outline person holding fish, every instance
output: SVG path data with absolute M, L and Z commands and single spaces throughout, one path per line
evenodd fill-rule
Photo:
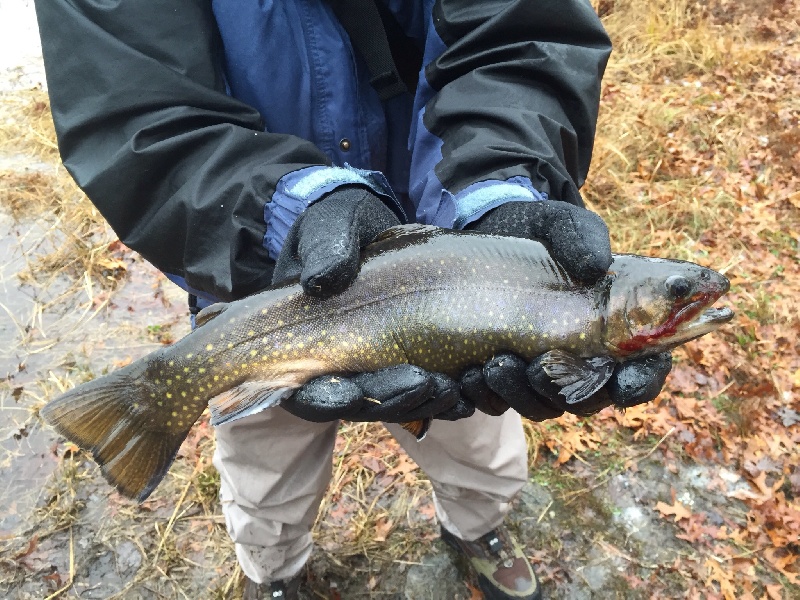
M 300 280 L 308 311 L 358 285 L 361 250 L 396 224 L 413 223 L 542 241 L 568 280 L 594 286 L 606 276 L 613 259 L 604 221 L 584 207 L 579 191 L 589 168 L 603 72 L 611 47 L 600 21 L 587 0 L 406 0 L 183 1 L 36 0 L 53 115 L 64 165 L 122 239 L 191 294 L 196 307 L 242 299 L 278 284 Z M 487 599 L 528 599 L 542 597 L 532 566 L 503 522 L 512 501 L 529 477 L 521 416 L 541 422 L 569 411 L 588 416 L 608 406 L 630 407 L 656 398 L 671 367 L 669 349 L 643 358 L 603 363 L 604 373 L 578 395 L 564 392 L 568 379 L 553 382 L 551 362 L 500 351 L 456 374 L 401 362 L 372 371 L 325 374 L 297 384 L 262 411 L 267 390 L 244 383 L 219 406 L 215 463 L 220 473 L 222 510 L 246 581 L 245 598 L 296 598 L 301 570 L 312 552 L 311 526 L 331 475 L 331 456 L 339 418 L 383 422 L 431 479 L 443 540 L 469 559 Z M 121 472 L 92 436 L 112 409 L 97 409 L 78 435 L 122 492 L 142 500 L 164 475 L 182 437 L 138 486 L 125 484 L 139 466 Z M 394 60 L 380 73 L 363 45 L 364 30 L 368 39 L 386 39 Z M 221 320 L 225 306 L 216 305 L 199 314 L 197 335 Z M 673 277 L 667 289 L 675 298 L 689 295 L 691 285 Z M 68 415 L 53 408 L 46 415 L 64 433 Z M 220 377 L 210 362 L 183 371 Z M 206 405 L 198 400 L 186 418 L 186 432 Z M 353 352 L 366 352 L 359 336 L 352 336 Z M 411 433 L 398 424 L 414 422 Z

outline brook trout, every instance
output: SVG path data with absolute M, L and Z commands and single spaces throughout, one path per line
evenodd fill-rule
M 364 250 L 358 279 L 341 294 L 325 300 L 307 296 L 298 283 L 271 288 L 242 300 L 208 307 L 197 316 L 197 328 L 184 338 L 110 374 L 74 388 L 46 405 L 41 414 L 57 431 L 92 455 L 106 477 L 122 494 L 140 501 L 147 497 L 165 475 L 183 439 L 208 405 L 215 426 L 274 406 L 310 379 L 325 374 L 354 374 L 403 363 L 455 376 L 505 350 L 529 360 L 546 353 L 545 371 L 562 386 L 567 402 L 580 402 L 605 384 L 617 362 L 663 351 L 714 330 L 733 316 L 731 310 L 709 308 L 730 287 L 726 277 L 693 263 L 616 254 L 609 273 L 594 286 L 585 286 L 570 277 L 540 242 L 419 226 L 394 227 Z

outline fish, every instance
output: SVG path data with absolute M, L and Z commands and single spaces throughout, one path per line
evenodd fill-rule
M 332 374 L 345 376 L 405 363 L 454 377 L 502 352 L 513 352 L 528 361 L 542 354 L 545 371 L 562 389 L 567 403 L 579 403 L 605 384 L 617 363 L 667 350 L 713 331 L 734 317 L 731 309 L 711 306 L 729 289 L 728 279 L 713 270 L 688 262 L 616 253 L 608 273 L 592 286 L 576 280 L 552 257 L 547 246 L 539 241 L 417 225 L 392 227 L 363 250 L 356 282 L 330 299 L 307 295 L 296 280 L 238 300 L 211 305 L 196 315 L 196 328 L 182 339 L 95 380 L 77 386 L 45 405 L 40 414 L 56 431 L 88 453 L 100 467 L 104 477 L 123 495 L 143 502 L 165 476 L 184 438 L 207 407 L 215 427 L 277 405 L 314 377 Z

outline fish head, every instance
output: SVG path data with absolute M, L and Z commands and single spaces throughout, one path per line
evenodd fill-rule
M 728 279 L 718 272 L 690 262 L 628 255 L 616 255 L 605 284 L 606 303 L 606 344 L 617 358 L 633 358 L 665 351 L 715 330 L 733 318 L 734 314 L 729 308 L 715 308 L 711 306 L 731 287 Z

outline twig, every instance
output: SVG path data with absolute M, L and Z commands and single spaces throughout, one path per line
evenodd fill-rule
M 541 522 L 548 511 L 552 506 L 554 504 L 554 500 L 551 499 L 550 503 L 547 505 L 541 513 L 536 522 L 537 525 Z
M 634 459 L 634 463 L 637 463 L 644 459 L 649 457 L 666 439 L 668 437 L 677 429 L 674 425 L 649 451 L 644 455 Z
M 162 549 L 165 543 L 167 537 L 171 531 L 177 518 L 179 512 L 194 478 L 194 477 L 199 471 L 204 461 L 205 460 L 201 457 L 195 466 L 194 470 L 188 479 L 181 494 L 173 512 L 162 535 L 153 559 L 153 566 L 156 566 Z

